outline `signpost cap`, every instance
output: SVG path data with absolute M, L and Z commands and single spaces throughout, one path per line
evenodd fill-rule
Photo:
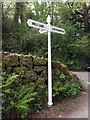
M 50 23 L 51 22 L 51 18 L 49 14 L 46 21 L 48 23 Z

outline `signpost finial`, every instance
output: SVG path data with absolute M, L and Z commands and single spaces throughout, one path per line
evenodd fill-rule
M 48 23 L 50 23 L 51 22 L 51 18 L 49 14 L 46 21 Z

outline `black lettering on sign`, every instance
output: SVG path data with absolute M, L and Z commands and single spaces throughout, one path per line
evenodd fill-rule
M 65 32 L 63 30 L 55 29 L 57 28 L 53 28 L 51 29 L 59 32 Z
M 44 29 L 44 25 L 41 25 L 34 22 L 32 22 L 32 26 L 33 25 L 40 27 L 43 27 Z
M 43 27 L 44 29 L 44 25 L 39 25 L 39 27 Z

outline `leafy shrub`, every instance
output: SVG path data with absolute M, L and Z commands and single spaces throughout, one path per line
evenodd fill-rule
M 2 90 L 3 94 L 3 105 L 2 103 L 3 108 L 2 112 L 3 114 L 3 118 L 18 118 L 16 119 L 20 118 L 24 118 L 28 116 L 27 115 L 30 109 L 30 105 L 29 104 L 33 102 L 38 95 L 37 92 L 33 92 L 31 88 L 30 89 L 29 85 L 25 85 L 21 84 L 19 80 L 20 80 L 19 75 L 12 74 L 7 76 L 4 73 L 3 78 Z M 15 86 L 15 87 L 12 86 L 16 85 Z M 16 116 L 13 116 L 14 115 Z
M 59 78 L 61 81 L 65 81 L 66 79 L 65 75 L 62 73 L 61 73 L 59 77 Z
M 68 97 L 73 97 L 77 95 L 78 95 L 78 93 L 82 90 L 82 86 L 81 83 L 77 83 L 75 82 L 71 83 L 70 81 L 66 80 L 66 78 L 64 74 L 62 73 L 59 78 L 59 81 L 55 81 L 53 85 L 53 97 L 57 96 L 57 95 L 61 94 Z M 60 82 L 60 80 L 61 80 L 61 81 Z
M 73 97 L 77 95 L 78 95 L 79 91 L 80 93 L 81 88 L 78 84 L 74 83 L 73 83 L 68 87 L 70 88 L 66 91 L 65 95 L 69 97 Z
M 63 91 L 62 84 L 60 81 L 55 81 L 55 82 L 53 86 L 53 97 L 54 97 L 59 94 L 60 94 L 61 91 Z
M 29 84 L 23 84 L 22 80 L 23 76 L 23 72 L 19 72 L 21 73 L 17 75 L 13 73 L 14 74 L 8 75 L 6 73 L 4 74 L 3 75 L 2 86 L 0 86 L 1 89 L 2 87 L 3 97 L 3 108 L 2 112 L 3 114 L 3 118 L 20 118 L 24 118 L 24 120 L 27 116 L 29 111 L 33 109 L 33 110 L 38 112 L 40 110 L 45 106 L 46 99 L 47 97 L 47 86 L 44 86 L 44 88 L 42 88 L 43 92 L 43 95 L 38 93 L 41 91 L 35 92 L 34 92 L 32 88 L 30 88 Z M 53 97 L 55 97 L 59 95 L 69 97 L 73 97 L 77 95 L 82 89 L 81 85 L 78 83 L 72 83 L 66 79 L 66 77 L 63 73 L 59 76 L 59 80 L 55 81 L 54 80 L 53 87 Z M 45 92 L 46 94 L 44 94 Z

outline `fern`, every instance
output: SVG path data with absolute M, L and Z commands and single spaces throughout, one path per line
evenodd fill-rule
M 17 94 L 15 97 L 18 97 L 19 99 L 23 98 L 26 94 L 26 92 L 27 94 L 30 89 L 24 86 L 23 85 L 23 89 L 21 85 L 21 88 L 19 89 L 21 89 Z
M 4 117 L 6 114 L 6 118 L 7 116 L 14 107 L 18 112 L 19 114 L 20 112 L 21 118 L 25 118 L 27 115 L 30 108 L 29 104 L 34 101 L 36 100 L 34 99 L 38 96 L 37 92 L 33 92 L 30 88 L 29 85 L 22 85 L 21 82 L 15 82 L 17 81 L 17 77 L 21 77 L 18 75 L 12 74 L 8 76 L 4 76 L 3 79 L 3 86 L 2 84 L 4 96 L 3 97 L 3 102 L 4 100 L 3 105 L 3 111 Z M 14 86 L 14 85 L 16 84 L 16 85 L 15 87 L 11 87 Z
M 8 87 L 10 85 L 14 82 L 15 82 L 17 77 L 19 76 L 17 75 L 12 75 L 14 76 L 10 76 L 6 81 L 4 84 L 3 86 L 2 84 L 2 89 L 4 87 Z
M 20 104 L 16 104 L 19 105 L 29 103 L 33 101 L 34 100 L 36 99 L 34 98 L 27 98 L 29 99 L 22 100 Z

